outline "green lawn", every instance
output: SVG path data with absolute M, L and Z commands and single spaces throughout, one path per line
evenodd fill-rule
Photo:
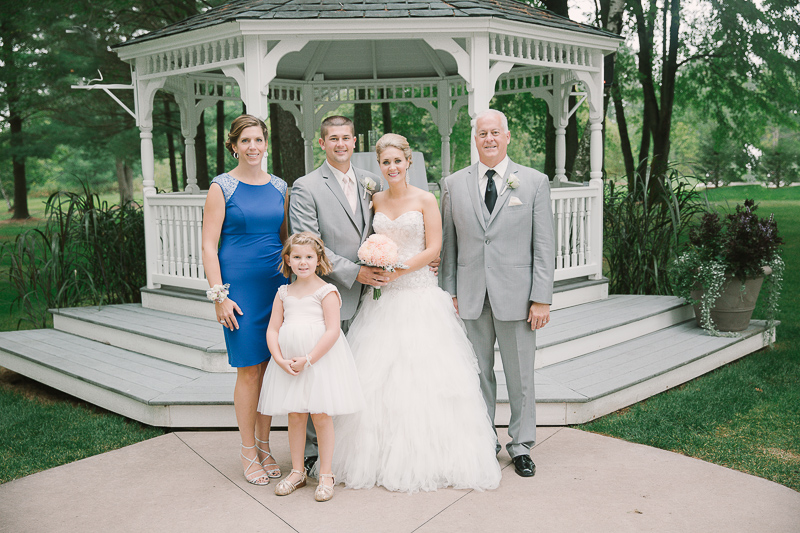
M 762 217 L 773 211 L 785 243 L 783 257 L 787 267 L 784 282 L 775 350 L 765 349 L 674 389 L 579 427 L 587 430 L 688 455 L 778 482 L 800 491 L 800 338 L 800 269 L 800 188 L 777 190 L 743 186 L 709 190 L 709 199 L 716 204 L 735 206 L 747 197 L 756 199 L 760 204 L 759 212 Z

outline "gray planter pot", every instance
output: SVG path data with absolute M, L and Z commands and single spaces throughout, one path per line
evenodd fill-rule
M 740 280 L 727 275 L 723 286 L 722 293 L 711 310 L 711 317 L 719 332 L 734 332 L 746 330 L 749 325 L 764 278 L 764 276 L 745 280 L 744 283 Z M 700 317 L 701 313 L 699 303 L 693 306 L 697 325 L 701 327 Z M 692 298 L 699 301 L 703 294 L 703 289 L 692 291 Z M 764 267 L 766 275 L 771 274 L 769 267 Z

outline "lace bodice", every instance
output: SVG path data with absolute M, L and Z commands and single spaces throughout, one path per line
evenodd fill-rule
M 376 213 L 373 219 L 373 228 L 376 233 L 385 235 L 393 240 L 398 246 L 398 258 L 401 263 L 425 250 L 425 232 L 423 216 L 420 211 L 407 211 L 393 220 L 389 219 L 384 213 Z M 436 287 L 437 283 L 436 277 L 426 265 L 417 271 L 404 275 L 383 287 L 382 291 L 398 289 L 412 289 Z

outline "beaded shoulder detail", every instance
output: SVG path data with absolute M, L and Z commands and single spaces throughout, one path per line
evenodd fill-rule
M 329 283 L 316 290 L 315 295 L 320 303 L 326 296 L 332 292 L 335 292 L 339 300 L 339 307 L 341 308 L 342 303 L 341 296 L 338 291 L 335 285 Z
M 235 191 L 238 185 L 239 181 L 234 178 L 227 173 L 216 176 L 212 181 L 212 183 L 217 183 L 221 188 L 226 202 L 228 201 Z
M 289 285 L 283 284 L 285 285 L 281 285 L 278 289 L 278 294 L 282 302 L 286 297 L 288 293 L 288 289 Z
M 288 187 L 287 182 L 275 175 L 271 175 L 270 183 L 279 191 L 283 199 L 285 200 Z

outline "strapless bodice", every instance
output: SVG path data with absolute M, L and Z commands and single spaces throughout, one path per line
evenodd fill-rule
M 373 219 L 373 228 L 375 233 L 385 235 L 394 241 L 398 247 L 398 256 L 399 262 L 403 263 L 425 249 L 425 232 L 423 214 L 419 211 L 407 211 L 393 220 L 383 213 L 377 212 Z M 426 265 L 419 270 L 405 275 L 386 285 L 382 290 L 429 288 L 437 286 L 437 278 Z

